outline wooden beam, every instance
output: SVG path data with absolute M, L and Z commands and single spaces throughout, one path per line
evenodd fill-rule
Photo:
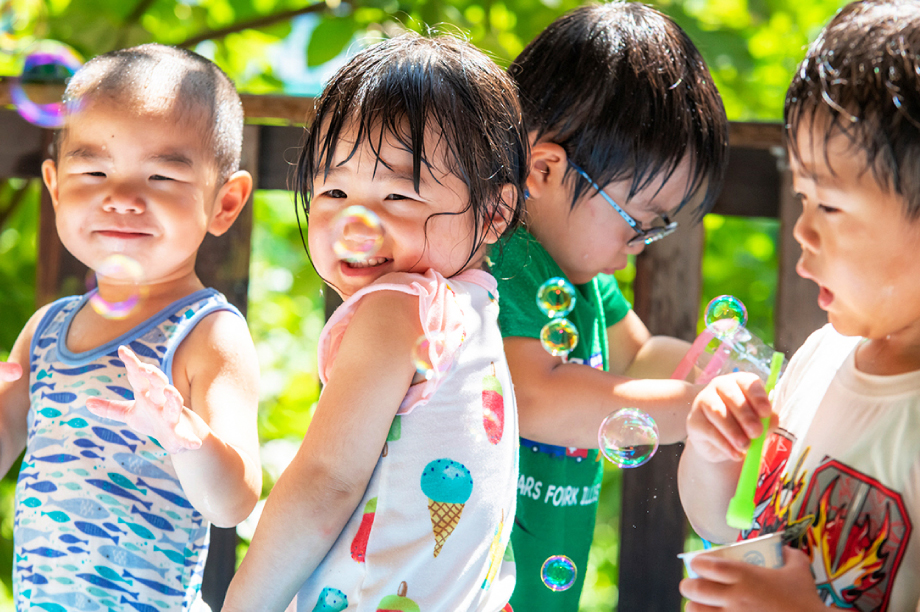
M 712 210 L 715 214 L 745 217 L 765 217 L 774 218 L 778 217 L 780 188 L 775 156 L 770 150 L 764 149 L 733 146 L 731 152 L 722 190 Z
M 677 469 L 682 445 L 661 446 L 647 465 L 623 471 L 622 511 L 620 527 L 619 592 L 618 610 L 641 610 L 645 612 L 673 612 L 681 609 L 681 598 L 677 586 L 683 575 L 682 563 L 676 555 L 683 551 L 687 520 L 683 512 L 677 489 Z M 634 309 L 653 334 L 663 334 L 691 341 L 695 338 L 701 287 L 701 259 L 704 240 L 702 224 L 692 225 L 682 212 L 684 227 L 671 238 L 649 246 L 637 259 Z
M 247 120 L 251 121 L 255 119 L 268 119 L 279 120 L 301 126 L 312 120 L 314 113 L 314 104 L 315 98 L 283 95 L 263 95 L 241 94 L 240 96 Z M 44 100 L 60 99 L 62 88 L 59 84 L 31 85 L 29 92 Z M 12 106 L 12 100 L 10 96 L 11 77 L 0 77 L 0 106 Z

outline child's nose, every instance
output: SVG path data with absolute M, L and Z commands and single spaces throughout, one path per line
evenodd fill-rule
M 803 250 L 816 250 L 818 243 L 818 237 L 811 223 L 810 212 L 804 207 L 802 212 L 796 221 L 793 228 L 793 236 Z
M 144 212 L 145 208 L 145 204 L 143 199 L 136 190 L 121 188 L 117 188 L 107 195 L 103 203 L 103 207 L 106 212 L 114 212 L 124 214 L 128 214 L 132 213 L 137 214 Z

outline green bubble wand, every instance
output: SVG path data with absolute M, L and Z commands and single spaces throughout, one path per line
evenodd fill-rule
M 735 493 L 729 503 L 726 516 L 726 521 L 729 526 L 738 529 L 748 529 L 752 526 L 754 510 L 754 499 L 763 445 L 768 431 L 770 418 L 766 417 L 762 419 L 763 429 L 762 434 L 752 440 L 744 460 Z M 777 351 L 772 356 L 770 371 L 765 387 L 768 397 L 776 384 L 782 365 L 784 357 L 782 353 Z

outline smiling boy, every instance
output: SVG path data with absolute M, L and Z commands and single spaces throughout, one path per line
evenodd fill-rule
M 137 609 L 191 610 L 200 604 L 201 577 L 207 555 L 209 523 L 232 527 L 250 514 L 261 488 L 256 419 L 259 368 L 244 319 L 220 294 L 203 286 L 194 270 L 196 254 L 206 233 L 221 235 L 231 226 L 251 193 L 252 177 L 238 169 L 242 137 L 242 107 L 231 82 L 213 63 L 193 53 L 155 44 L 105 54 L 87 63 L 67 85 L 67 121 L 57 137 L 54 158 L 43 162 L 43 177 L 51 195 L 58 233 L 65 248 L 97 274 L 97 288 L 84 296 L 66 297 L 40 309 L 29 321 L 13 347 L 4 378 L 15 379 L 15 363 L 30 375 L 0 384 L 0 474 L 7 471 L 24 448 L 26 452 L 16 491 L 14 594 L 18 608 L 66 606 L 90 609 L 128 605 Z

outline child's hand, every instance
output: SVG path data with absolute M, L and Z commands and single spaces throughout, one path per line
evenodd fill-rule
M 90 412 L 100 417 L 122 421 L 138 432 L 155 438 L 166 451 L 172 453 L 198 449 L 203 442 L 191 431 L 189 420 L 181 418 L 184 409 L 182 396 L 175 387 L 169 384 L 166 375 L 155 366 L 141 362 L 130 348 L 121 345 L 118 352 L 126 367 L 128 380 L 134 390 L 135 397 L 134 401 L 115 401 L 89 397 L 86 405 Z
M 770 569 L 738 561 L 702 556 L 696 557 L 690 564 L 700 578 L 682 580 L 679 591 L 689 600 L 685 612 L 709 612 L 719 610 L 754 612 L 782 612 L 827 610 L 817 594 L 808 556 L 804 552 L 788 547 L 783 547 L 784 567 L 777 569 Z
M 739 373 L 717 377 L 696 396 L 687 419 L 687 437 L 702 457 L 713 463 L 742 460 L 751 440 L 762 433 L 761 419 L 772 415 L 772 408 L 762 382 L 754 373 Z
M 22 375 L 22 368 L 18 363 L 10 362 L 0 362 L 0 381 L 7 382 L 17 381 Z

